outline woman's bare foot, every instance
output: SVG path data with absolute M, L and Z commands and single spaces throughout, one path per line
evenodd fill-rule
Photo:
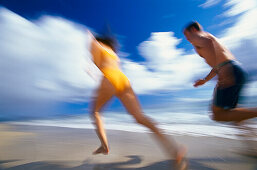
M 187 150 L 185 146 L 179 146 L 179 147 L 176 154 L 176 161 L 175 159 L 176 163 L 176 169 L 179 170 L 184 170 L 188 169 L 188 163 L 186 157 Z
M 107 155 L 109 151 L 109 149 L 107 147 L 101 146 L 100 147 L 92 153 L 95 155 L 98 154 L 102 154 Z

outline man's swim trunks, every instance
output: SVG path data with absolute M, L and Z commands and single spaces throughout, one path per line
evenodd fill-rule
M 242 88 L 246 80 L 246 74 L 244 70 L 239 66 L 238 62 L 231 60 L 220 64 L 216 67 L 218 76 L 218 82 L 215 89 L 214 93 L 213 104 L 216 106 L 221 107 L 225 109 L 228 109 L 235 108 L 238 102 L 239 96 Z

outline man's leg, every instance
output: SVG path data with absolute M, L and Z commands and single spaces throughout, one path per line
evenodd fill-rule
M 240 108 L 226 109 L 216 106 L 213 105 L 212 108 L 213 115 L 213 119 L 217 121 L 229 121 L 240 122 L 249 119 L 257 117 L 257 109 L 244 108 Z

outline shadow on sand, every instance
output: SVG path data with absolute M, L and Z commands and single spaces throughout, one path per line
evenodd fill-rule
M 33 162 L 9 168 L 4 168 L 1 164 L 17 161 L 18 160 L 0 160 L 0 166 L 0 170 L 133 170 L 131 169 L 138 170 L 165 170 L 170 169 L 173 163 L 167 160 L 166 161 L 162 161 L 151 164 L 144 167 L 136 168 L 122 168 L 122 166 L 129 165 L 135 165 L 141 163 L 142 161 L 141 157 L 136 155 L 131 155 L 133 156 L 126 156 L 130 159 L 127 161 L 121 162 L 93 164 L 87 161 L 84 161 L 81 165 L 74 167 L 69 167 L 62 165 L 62 162 L 47 162 L 41 161 L 37 162 Z M 222 159 L 220 158 L 197 158 L 195 159 L 190 159 L 188 160 L 189 164 L 189 169 L 192 170 L 216 170 L 216 169 L 210 166 L 209 166 L 205 164 L 209 162 L 216 163 L 226 163 L 230 164 L 235 163 L 246 163 L 250 161 L 245 160 L 241 160 L 233 158 Z

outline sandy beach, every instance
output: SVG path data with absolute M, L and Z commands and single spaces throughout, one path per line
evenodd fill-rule
M 113 130 L 107 131 L 110 145 L 110 155 L 92 155 L 92 153 L 99 145 L 98 139 L 93 129 L 80 129 L 40 126 L 14 125 L 3 123 L 0 126 L 0 169 L 17 170 L 63 170 L 106 170 L 110 169 L 119 170 L 133 169 L 144 170 L 162 170 L 171 169 L 168 158 L 151 135 L 147 133 L 138 133 Z M 253 157 L 248 157 L 238 153 L 239 149 L 242 145 L 241 141 L 237 140 L 213 137 L 175 136 L 175 139 L 188 147 L 188 151 L 189 169 L 198 170 L 257 170 L 257 159 Z

